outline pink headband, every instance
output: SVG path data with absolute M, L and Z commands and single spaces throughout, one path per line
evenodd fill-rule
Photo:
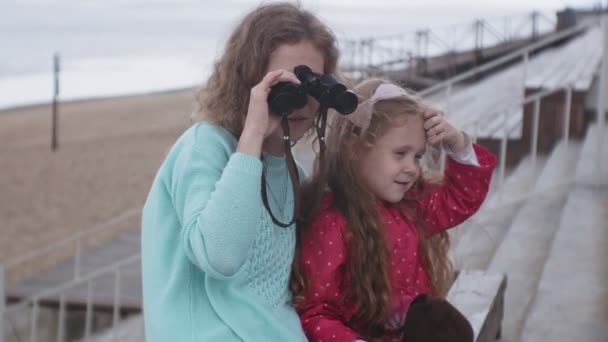
M 365 130 L 369 126 L 371 119 L 374 105 L 379 101 L 396 98 L 409 95 L 404 89 L 396 85 L 389 83 L 384 83 L 379 85 L 373 95 L 368 99 L 361 103 L 353 113 L 346 116 L 353 124 L 361 129 L 361 131 Z

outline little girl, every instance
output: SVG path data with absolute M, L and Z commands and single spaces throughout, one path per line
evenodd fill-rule
M 467 135 L 451 126 L 439 113 L 403 89 L 387 81 L 369 80 L 358 85 L 355 91 L 360 97 L 360 105 L 352 115 L 334 117 L 328 136 L 326 165 L 318 165 L 313 177 L 303 189 L 304 217 L 298 243 L 299 262 L 295 265 L 291 283 L 295 303 L 305 332 L 310 341 L 343 341 L 366 340 L 399 341 L 409 306 L 415 297 L 421 294 L 437 297 L 444 297 L 453 276 L 447 255 L 449 242 L 446 230 L 459 224 L 475 213 L 485 199 L 496 158 L 482 147 L 471 143 Z M 428 144 L 444 147 L 448 156 L 444 179 L 440 182 L 429 180 L 422 170 L 421 163 Z

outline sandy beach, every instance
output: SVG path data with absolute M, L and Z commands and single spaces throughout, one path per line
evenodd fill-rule
M 167 151 L 180 134 L 190 126 L 190 115 L 194 107 L 194 89 L 174 92 L 64 103 L 60 105 L 59 126 L 59 148 L 55 153 L 50 150 L 51 107 L 47 105 L 0 112 L 0 219 L 0 264 L 35 249 L 68 238 L 78 232 L 117 216 L 130 209 L 142 206 L 154 176 Z M 129 225 L 137 225 L 137 219 Z

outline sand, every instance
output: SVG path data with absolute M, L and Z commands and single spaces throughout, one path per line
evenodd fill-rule
M 194 107 L 194 89 L 165 93 L 74 102 L 60 105 L 59 124 L 59 150 L 52 152 L 50 146 L 51 109 L 49 105 L 18 109 L 0 112 L 0 263 L 5 263 L 33 250 L 70 237 L 99 223 L 115 217 L 128 210 L 142 206 L 152 181 L 167 151 L 182 132 L 190 126 L 190 114 Z M 130 229 L 137 229 L 138 218 L 129 222 Z M 109 239 L 107 234 L 96 239 Z
M 195 89 L 171 92 L 65 103 L 59 106 L 59 149 L 51 152 L 51 105 L 0 111 L 0 259 L 0 264 L 5 264 L 48 245 L 71 238 L 80 232 L 87 231 L 128 211 L 142 207 L 154 177 L 167 152 L 175 141 L 191 124 L 190 116 L 195 107 Z M 14 284 L 58 262 L 74 256 L 75 242 L 71 243 L 11 268 L 6 272 L 10 283 Z M 139 214 L 128 220 L 91 235 L 85 240 L 88 246 L 98 245 L 127 229 L 139 229 Z M 296 145 L 294 155 L 310 173 L 312 161 L 309 137 Z

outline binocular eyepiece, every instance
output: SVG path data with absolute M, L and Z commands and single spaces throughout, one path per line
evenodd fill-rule
M 336 80 L 331 74 L 325 74 L 321 75 L 315 74 L 307 65 L 300 65 L 294 68 L 294 73 L 301 83 L 299 86 L 290 82 L 280 82 L 273 86 L 267 100 L 268 102 L 270 111 L 274 114 L 282 116 L 287 116 L 296 110 L 304 107 L 308 100 L 307 95 L 309 95 L 317 100 L 321 106 L 334 109 L 341 114 L 350 114 L 358 107 L 358 99 L 356 95 L 344 85 Z

